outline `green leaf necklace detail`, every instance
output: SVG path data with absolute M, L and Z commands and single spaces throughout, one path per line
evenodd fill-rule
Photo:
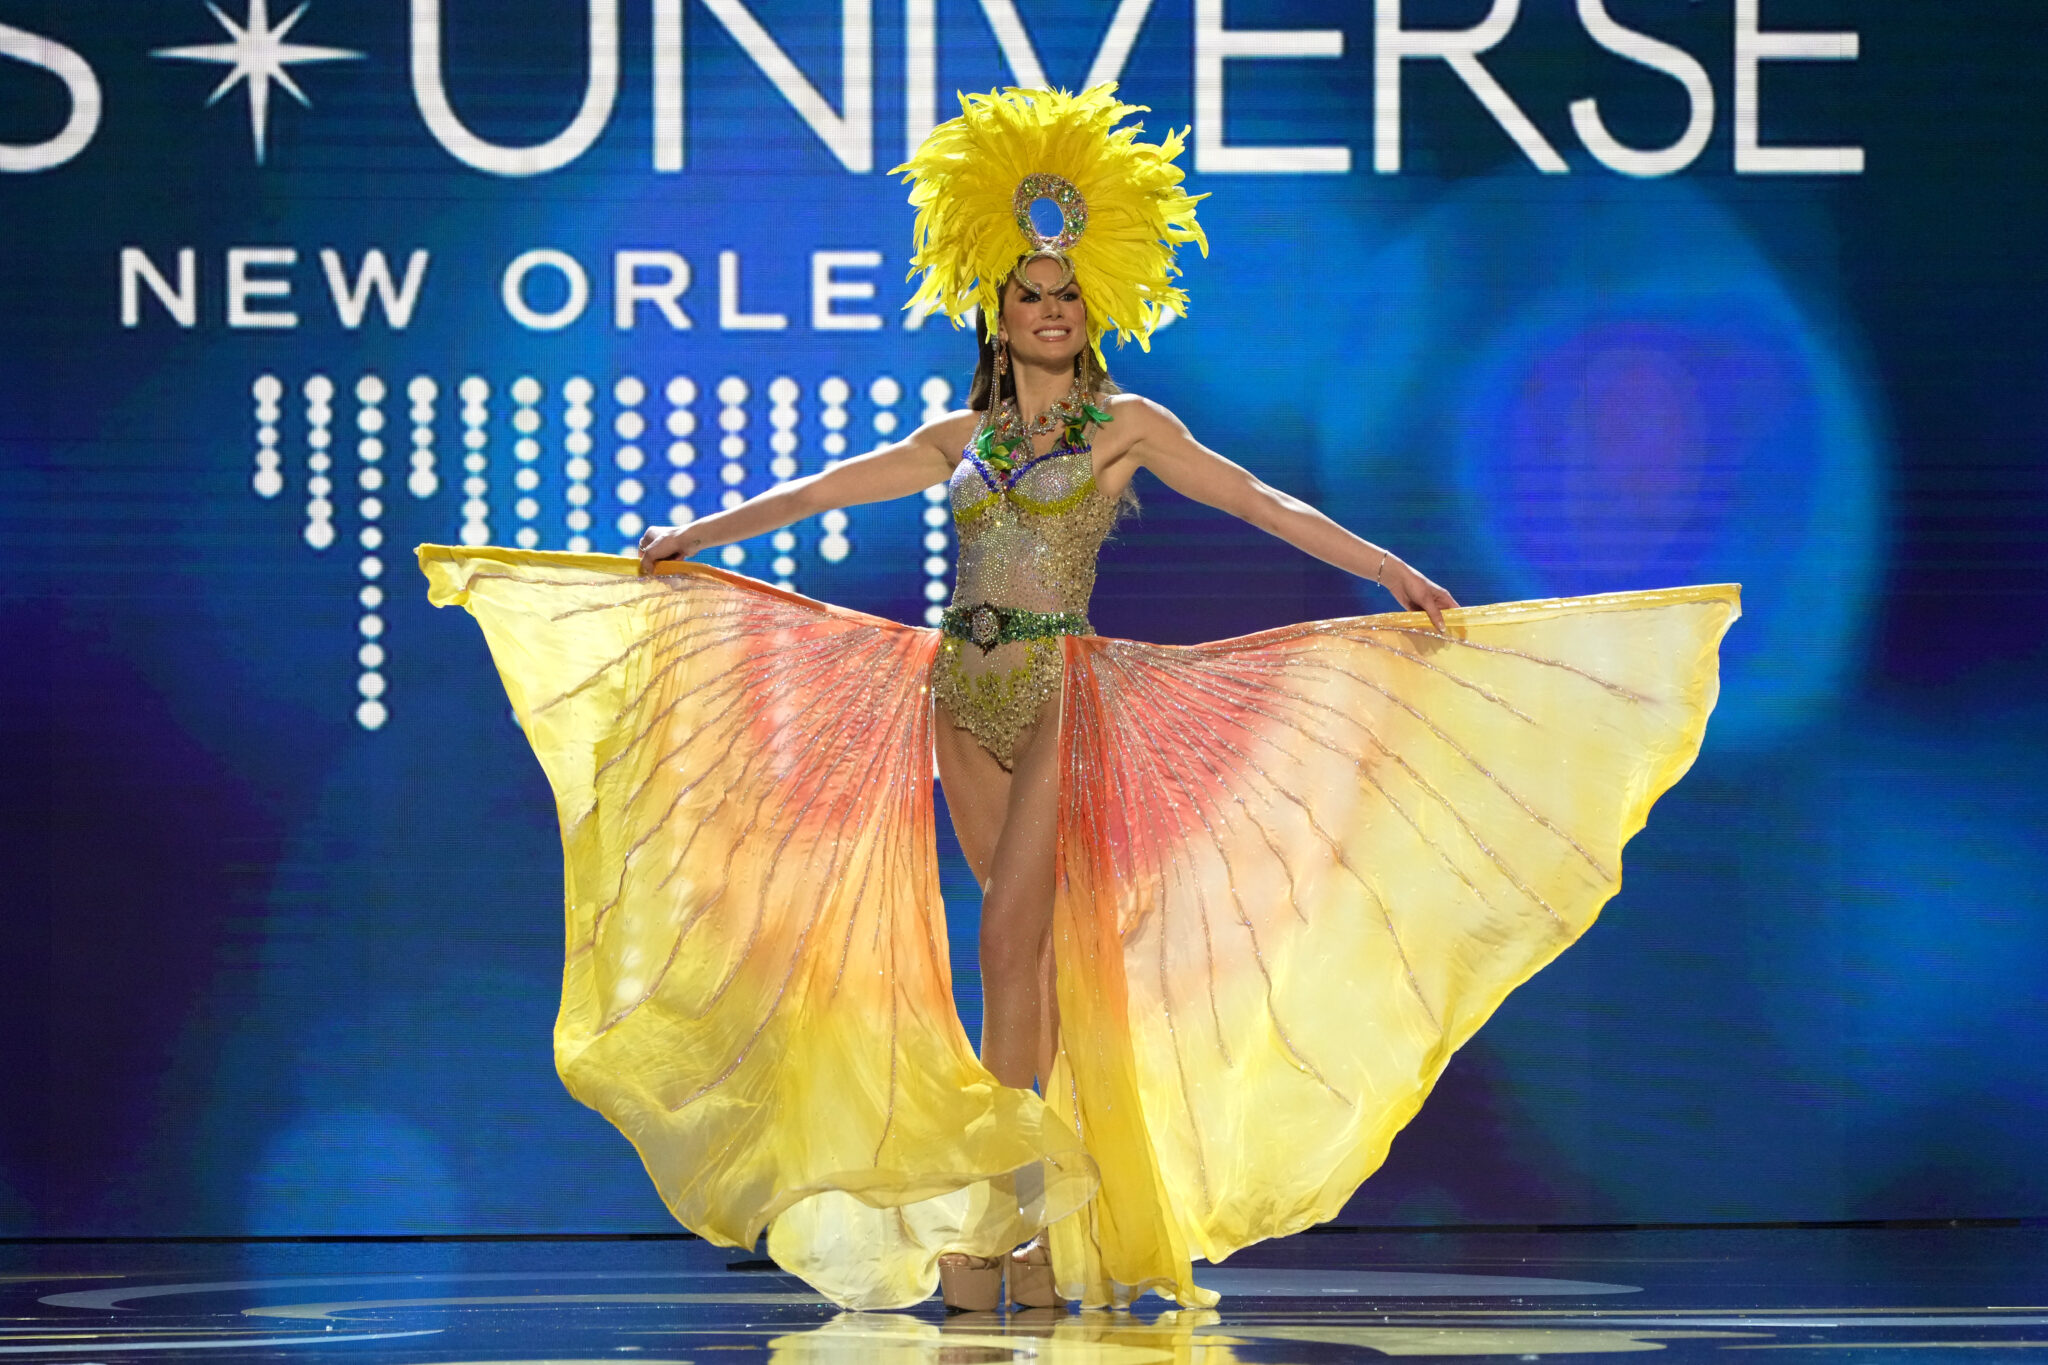
M 1030 459 L 1034 438 L 1061 430 L 1063 444 L 1069 447 L 1079 446 L 1089 424 L 1103 425 L 1113 420 L 1108 412 L 1095 405 L 1077 375 L 1070 391 L 1050 408 L 1026 422 L 1013 398 L 1000 399 L 985 416 L 973 442 L 977 456 L 990 468 L 1008 474 Z

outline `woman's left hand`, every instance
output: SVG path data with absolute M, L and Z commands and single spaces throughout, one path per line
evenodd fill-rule
M 640 571 L 643 575 L 653 572 L 655 564 L 670 559 L 687 559 L 700 548 L 693 527 L 651 526 L 643 531 L 639 544 Z
M 1405 610 L 1425 612 L 1438 633 L 1444 632 L 1443 611 L 1459 605 L 1449 592 L 1403 561 L 1390 560 L 1379 580 Z

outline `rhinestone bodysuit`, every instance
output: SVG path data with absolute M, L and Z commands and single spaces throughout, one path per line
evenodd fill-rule
M 1024 459 L 1013 472 L 996 471 L 967 449 L 949 479 L 949 493 L 959 550 L 951 619 L 963 618 L 976 607 L 991 606 L 1028 620 L 1063 617 L 1036 639 L 1006 639 L 988 649 L 949 630 L 942 642 L 934 679 L 935 694 L 957 726 L 965 728 L 1007 769 L 1013 766 L 1017 741 L 1062 683 L 1061 633 L 1093 633 L 1085 617 L 1096 578 L 1098 550 L 1117 520 L 1120 504 L 1100 494 L 1093 480 L 1091 446 L 1064 442 L 1048 453 Z

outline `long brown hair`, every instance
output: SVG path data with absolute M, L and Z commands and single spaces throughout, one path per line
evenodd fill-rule
M 977 308 L 970 322 L 977 338 L 977 358 L 967 398 L 967 408 L 979 412 L 988 411 L 994 400 L 1015 400 L 1014 371 L 1004 373 L 1000 393 L 992 393 L 994 374 L 994 347 L 981 313 Z M 1097 358 L 1092 346 L 1084 348 L 1075 361 L 1086 392 L 1102 395 L 1120 393 L 1120 388 Z M 1007 292 L 1012 280 L 1005 278 L 1002 291 Z

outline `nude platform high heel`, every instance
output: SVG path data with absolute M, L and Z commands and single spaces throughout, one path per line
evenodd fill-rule
M 1008 1300 L 1014 1306 L 1021 1309 L 1064 1309 L 1066 1303 L 1057 1292 L 1049 1251 L 1044 1239 L 1040 1237 L 1013 1251 L 1008 1258 Z
M 943 1304 L 949 1313 L 994 1312 L 1002 1306 L 1004 1265 L 997 1259 L 967 1255 L 963 1253 L 950 1253 L 939 1257 L 938 1264 Z

